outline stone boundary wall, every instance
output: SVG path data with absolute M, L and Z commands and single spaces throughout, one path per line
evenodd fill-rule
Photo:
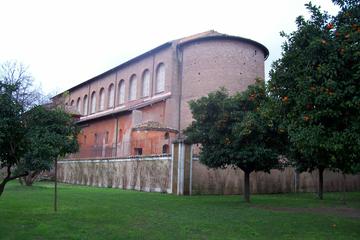
M 58 178 L 60 182 L 92 186 L 138 190 L 142 191 L 171 193 L 179 195 L 214 194 L 243 194 L 243 172 L 239 169 L 228 168 L 224 169 L 209 169 L 205 165 L 201 164 L 197 157 L 193 157 L 192 151 L 192 147 L 183 143 L 175 143 L 172 148 L 172 154 L 164 156 L 146 156 L 123 158 L 95 159 L 79 160 L 64 160 L 58 161 Z M 318 184 L 318 175 L 317 171 L 310 173 L 306 172 L 300 174 L 295 172 L 294 168 L 289 167 L 282 170 L 271 170 L 270 174 L 263 172 L 254 172 L 250 174 L 251 193 L 278 193 L 301 192 L 316 192 Z M 354 175 L 346 175 L 345 182 L 342 174 L 325 170 L 324 175 L 324 192 L 343 191 L 345 185 L 347 191 L 360 191 L 360 174 Z
M 316 192 L 318 183 L 318 172 L 314 171 L 311 173 L 306 172 L 299 174 L 296 173 L 294 169 L 289 167 L 282 170 L 271 170 L 270 174 L 263 172 L 253 172 L 250 176 L 250 183 L 251 193 L 277 193 L 300 192 Z M 192 194 L 243 194 L 243 172 L 239 169 L 228 168 L 226 169 L 210 169 L 208 168 L 197 160 L 193 160 L 192 179 Z M 344 180 L 342 175 L 343 174 L 325 170 L 324 175 L 324 192 L 343 191 Z M 360 191 L 360 174 L 355 175 L 346 175 L 346 191 Z
M 171 193 L 170 184 L 170 173 L 171 157 L 168 156 L 164 157 L 156 157 L 127 158 L 111 159 L 100 159 L 78 160 L 66 160 L 58 161 L 58 178 L 60 182 L 85 185 L 92 186 L 127 189 L 131 189 L 143 191 L 166 192 Z

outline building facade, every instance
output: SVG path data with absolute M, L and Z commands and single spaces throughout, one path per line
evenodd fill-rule
M 80 115 L 78 123 L 82 130 L 79 136 L 80 152 L 72 157 L 78 158 L 101 157 L 114 157 L 134 155 L 147 155 L 169 153 L 171 141 L 185 128 L 191 123 L 192 118 L 188 103 L 191 99 L 196 99 L 222 87 L 227 88 L 230 93 L 244 90 L 258 78 L 264 79 L 264 62 L 269 53 L 266 47 L 252 40 L 223 34 L 213 31 L 210 31 L 168 42 L 78 85 L 73 87 L 67 91 L 54 97 L 54 101 L 63 101 L 74 112 Z

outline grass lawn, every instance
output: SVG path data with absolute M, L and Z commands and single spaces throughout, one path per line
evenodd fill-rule
M 348 199 L 347 205 L 341 205 L 339 193 L 324 193 L 325 200 L 321 201 L 317 200 L 314 194 L 289 194 L 253 195 L 250 204 L 245 204 L 240 196 L 187 196 L 181 197 L 165 194 L 140 192 L 59 184 L 59 209 L 58 213 L 53 213 L 53 183 L 38 183 L 32 187 L 19 186 L 17 182 L 7 184 L 4 194 L 0 198 L 0 239 L 132 239 L 317 239 L 360 239 L 360 192 L 346 194 Z

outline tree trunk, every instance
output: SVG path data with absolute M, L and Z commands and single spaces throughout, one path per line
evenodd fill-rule
M 38 171 L 32 171 L 34 172 L 30 172 L 29 175 L 25 176 L 24 178 L 26 186 L 32 186 L 34 182 L 38 176 L 40 172 Z
M 245 202 L 249 203 L 250 201 L 250 172 L 244 171 L 244 198 Z
M 26 178 L 23 177 L 19 177 L 21 178 L 18 178 L 20 185 L 23 186 L 24 185 L 23 180 Z
M 319 187 L 318 192 L 318 196 L 320 200 L 323 200 L 323 175 L 324 169 L 323 167 L 319 167 L 318 171 L 319 173 L 319 184 L 318 182 Z
M 30 173 L 28 176 L 24 177 L 25 181 L 25 185 L 28 186 L 32 186 L 33 183 L 32 178 Z
M 7 183 L 8 182 L 17 178 L 20 178 L 25 176 L 28 175 L 28 172 L 26 172 L 22 174 L 14 176 L 11 176 L 11 166 L 7 166 L 7 176 L 4 178 L 0 184 L 0 196 L 1 196 L 4 190 L 5 186 Z
M 4 190 L 6 182 L 4 179 L 0 184 L 0 196 L 1 196 Z
M 299 183 L 300 175 L 300 174 L 298 170 L 295 170 L 294 179 L 294 192 L 297 193 L 299 192 L 300 182 Z
M 57 186 L 57 157 L 55 160 L 55 177 L 54 181 L 55 179 L 54 184 L 54 212 L 57 212 L 57 207 L 58 209 L 57 205 L 58 205 L 57 199 L 58 201 L 57 197 L 58 199 Z
M 342 201 L 345 206 L 346 202 L 346 175 L 345 173 L 341 174 L 343 175 L 343 190 L 342 188 L 343 192 Z

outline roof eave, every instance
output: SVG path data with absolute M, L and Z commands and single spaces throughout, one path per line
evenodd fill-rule
M 163 49 L 171 46 L 172 44 L 172 42 L 171 41 L 163 44 L 146 52 L 119 65 L 94 77 L 87 80 L 81 83 L 62 92 L 52 97 L 51 99 L 53 99 L 60 96 L 65 92 L 74 90 L 80 87 L 90 83 L 101 78 L 110 74 L 129 65 L 146 57 L 154 53 Z
M 234 40 L 238 41 L 245 42 L 252 44 L 260 48 L 264 53 L 264 60 L 266 60 L 268 58 L 269 54 L 269 50 L 262 44 L 253 40 L 241 37 L 223 34 L 219 35 L 206 36 L 189 40 L 178 44 L 181 47 L 183 47 L 189 44 L 196 42 L 209 40 L 224 39 Z

